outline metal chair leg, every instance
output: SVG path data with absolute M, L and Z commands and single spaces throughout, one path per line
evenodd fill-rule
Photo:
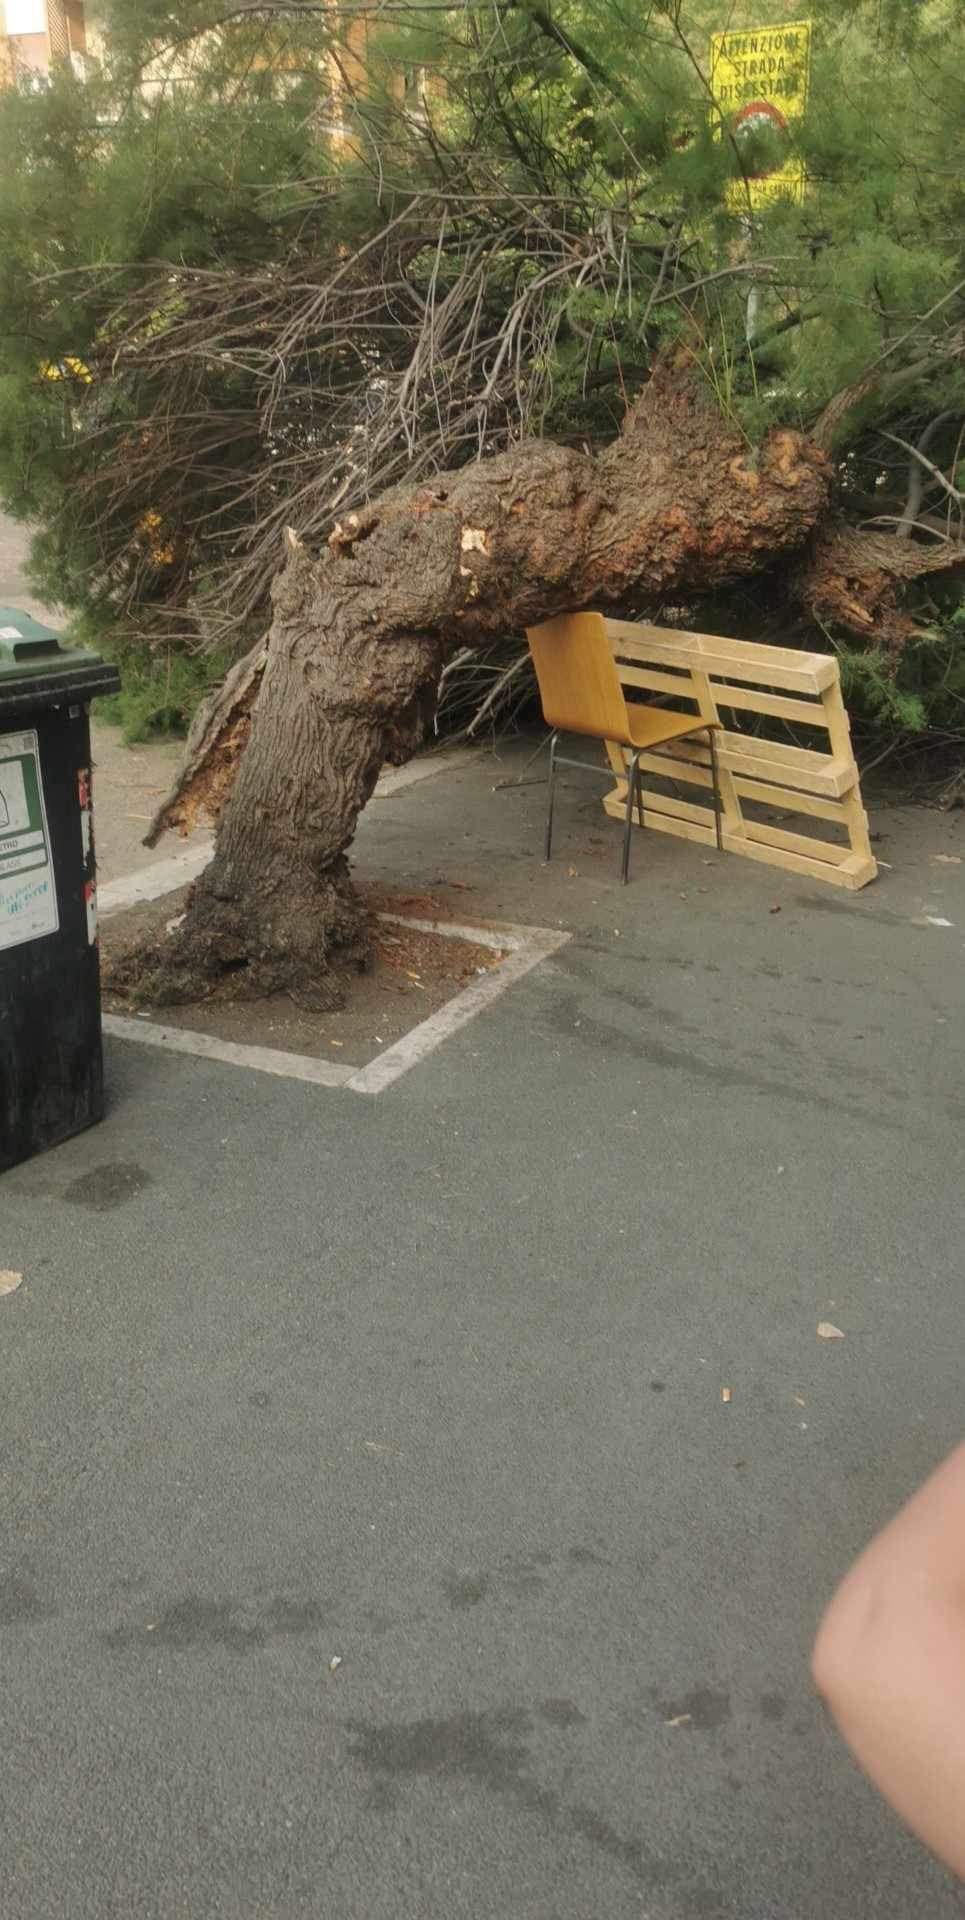
M 558 740 L 558 732 L 554 732 L 550 739 L 549 781 L 548 798 L 548 811 L 546 827 L 544 859 L 549 862 L 551 855 L 556 773 L 556 752 Z
M 715 729 L 711 728 L 708 732 L 710 751 L 714 807 L 716 844 L 719 851 L 723 851 L 722 808 L 720 788 L 718 754 Z
M 634 802 L 639 793 L 639 755 L 634 753 L 629 761 L 628 768 L 627 800 L 622 865 L 622 884 L 627 885 L 629 876 L 629 864 Z

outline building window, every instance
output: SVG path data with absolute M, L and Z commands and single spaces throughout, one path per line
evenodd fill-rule
M 47 11 L 46 0 L 5 0 L 6 31 L 9 36 L 47 34 Z
M 63 58 L 68 56 L 70 51 L 70 36 L 66 11 L 62 0 L 48 0 L 48 28 L 50 53 L 52 58 Z

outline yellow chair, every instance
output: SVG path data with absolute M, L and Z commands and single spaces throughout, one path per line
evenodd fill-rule
M 546 861 L 551 853 L 556 771 L 559 764 L 612 774 L 611 768 L 597 768 L 594 763 L 564 757 L 557 752 L 560 731 L 617 744 L 627 755 L 627 802 L 621 874 L 624 885 L 628 880 L 634 800 L 642 828 L 644 816 L 640 758 L 671 741 L 704 732 L 709 740 L 717 847 L 722 850 L 722 818 L 715 733 L 718 723 L 661 708 L 626 702 L 602 615 L 591 613 L 563 616 L 526 631 L 538 681 L 544 718 L 553 730 L 550 743 L 549 799 L 545 846 Z

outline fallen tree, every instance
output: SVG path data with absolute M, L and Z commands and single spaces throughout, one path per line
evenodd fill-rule
M 193 711 L 192 691 L 232 670 L 195 728 L 183 777 L 157 828 L 208 813 L 218 822 L 217 854 L 176 937 L 144 960 L 142 991 L 184 998 L 230 974 L 250 992 L 288 985 L 334 993 L 333 967 L 365 954 L 366 926 L 348 879 L 347 849 L 383 759 L 401 760 L 419 741 L 439 685 L 491 676 L 466 724 L 491 723 L 503 687 L 515 704 L 527 682 L 522 626 L 564 608 L 609 601 L 649 612 L 760 574 L 761 621 L 811 616 L 810 645 L 834 644 L 857 705 L 878 729 L 963 739 L 965 613 L 943 585 L 906 590 L 958 561 L 965 541 L 965 282 L 959 274 L 954 47 L 962 29 L 914 0 L 820 11 L 814 22 L 810 108 L 785 136 L 759 127 L 714 88 L 711 0 L 631 13 L 608 0 L 383 6 L 107 0 L 106 58 L 82 79 L 64 62 L 42 94 L 10 88 L 0 99 L 1 330 L 7 343 L 0 406 L 0 498 L 35 527 L 34 583 L 123 664 L 127 699 L 164 718 Z M 807 191 L 762 196 L 753 183 L 789 158 L 806 171 Z M 753 599 L 744 589 L 720 622 L 745 620 Z M 750 0 L 729 24 L 754 31 Z
M 791 591 L 810 616 L 822 626 L 847 632 L 890 654 L 896 665 L 905 644 L 921 629 L 904 602 L 904 591 L 912 584 L 965 564 L 965 543 L 944 537 L 935 545 L 904 543 L 891 535 L 859 530 L 845 523 L 825 527 L 816 535 L 806 560 L 791 581 Z
M 159 948 L 137 959 L 144 993 L 157 1001 L 195 997 L 220 976 L 244 968 L 247 991 L 264 993 L 297 987 L 336 997 L 332 965 L 367 956 L 366 917 L 349 879 L 347 851 L 383 762 L 403 760 L 420 743 L 445 657 L 454 648 L 589 603 L 614 602 L 642 583 L 651 591 L 706 588 L 750 574 L 799 548 L 827 510 L 831 467 L 823 452 L 791 429 L 774 430 L 756 451 L 710 404 L 686 363 L 660 369 L 630 410 L 620 438 L 596 456 L 540 440 L 412 488 L 400 488 L 338 524 L 317 557 L 295 536 L 273 591 L 274 618 L 268 643 L 236 671 L 196 728 L 181 779 L 151 831 L 190 826 L 202 811 L 219 819 L 215 859 L 195 887 L 183 925 Z

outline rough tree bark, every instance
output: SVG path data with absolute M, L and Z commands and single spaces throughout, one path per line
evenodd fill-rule
M 817 531 L 804 560 L 790 580 L 791 592 L 813 619 L 824 625 L 842 629 L 889 652 L 896 663 L 904 646 L 918 631 L 918 623 L 901 604 L 901 592 L 911 582 L 965 563 L 965 545 L 946 539 L 937 545 L 924 546 L 874 532 L 861 532 L 845 524 L 830 524 Z
M 794 431 L 778 430 L 752 452 L 679 367 L 662 369 L 630 410 L 621 439 L 596 456 L 538 441 L 414 488 L 396 490 L 334 529 L 325 552 L 315 559 L 295 540 L 273 589 L 274 618 L 269 642 L 238 668 L 193 736 L 183 775 L 152 830 L 189 825 L 202 810 L 220 816 L 214 860 L 195 887 L 182 928 L 137 964 L 146 996 L 159 1001 L 193 997 L 224 973 L 244 969 L 244 989 L 253 994 L 301 987 L 335 999 L 332 964 L 366 957 L 366 915 L 350 885 L 347 852 L 383 762 L 403 759 L 417 746 L 448 650 L 570 609 L 617 600 L 642 583 L 649 592 L 707 588 L 759 570 L 782 553 L 799 549 L 827 510 L 831 470 L 825 454 Z

